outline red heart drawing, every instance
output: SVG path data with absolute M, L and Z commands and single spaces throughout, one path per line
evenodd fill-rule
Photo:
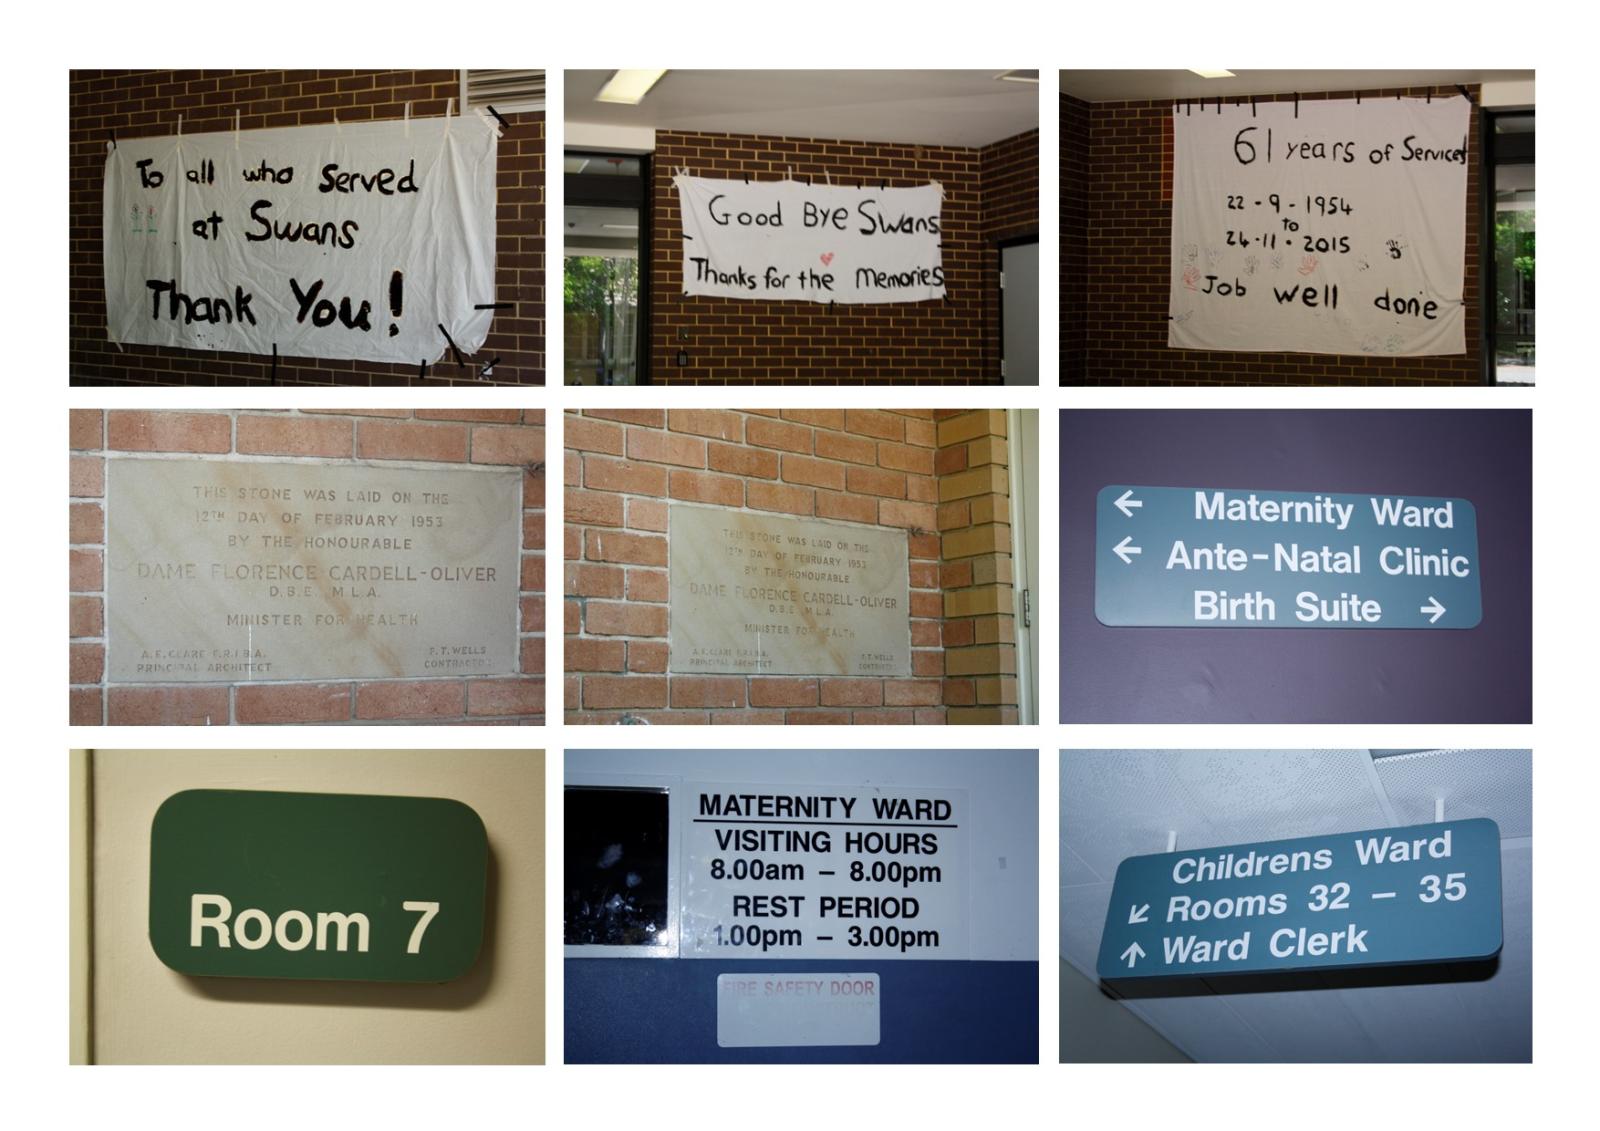
M 829 252 L 820 255 L 820 261 L 826 266 L 831 264 L 835 253 Z

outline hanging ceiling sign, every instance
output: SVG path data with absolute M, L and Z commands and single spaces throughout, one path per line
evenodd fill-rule
M 1169 347 L 1204 350 L 1301 352 L 1354 355 L 1440 355 L 1465 353 L 1464 268 L 1470 108 L 1465 97 L 1432 98 L 1174 104 Z
M 167 799 L 155 815 L 151 836 L 149 935 L 156 954 L 170 968 L 185 975 L 438 983 L 462 976 L 476 961 L 483 938 L 487 874 L 487 838 L 481 818 L 463 802 L 434 798 L 206 789 L 181 792 Z
M 1482 620 L 1476 511 L 1468 500 L 1452 498 L 1112 485 L 1099 491 L 1096 508 L 1095 606 L 1097 619 L 1107 626 L 1469 629 Z
M 477 115 L 120 140 L 110 147 L 105 167 L 103 233 L 108 335 L 117 343 L 416 364 L 438 359 L 452 342 L 467 354 L 482 346 L 493 312 L 474 307 L 494 302 L 497 129 Z
M 1103 981 L 1468 961 L 1493 958 L 1502 948 L 1500 833 L 1493 820 L 1479 819 L 1133 857 L 1118 866 L 1097 961 L 1097 973 Z
M 756 182 L 719 180 L 680 175 L 675 178 L 682 221 L 684 294 L 737 298 L 866 304 L 936 300 L 945 296 L 945 275 L 942 263 L 942 185 L 935 183 L 909 188 L 801 183 L 793 180 Z

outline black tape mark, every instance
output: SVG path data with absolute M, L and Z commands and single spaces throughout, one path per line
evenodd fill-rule
M 491 105 L 486 105 L 486 110 L 499 122 L 503 129 L 508 131 L 511 127 L 505 118 Z
M 272 345 L 271 381 L 274 385 L 277 379 L 278 359 L 278 351 L 275 342 Z
M 1466 97 L 1470 104 L 1475 104 L 1472 94 L 1464 84 L 1458 84 L 1458 89 L 1464 97 Z
M 459 349 L 441 322 L 437 327 L 445 337 L 451 349 L 458 367 L 465 365 Z
M 427 377 L 428 364 L 425 358 L 419 362 L 419 379 L 425 380 Z
M 108 133 L 113 149 L 117 149 L 117 143 L 114 131 L 108 131 Z
M 1298 115 L 1300 96 L 1297 91 L 1294 95 L 1294 116 L 1297 120 Z
M 487 376 L 490 370 L 502 360 L 499 356 L 496 356 L 486 363 L 479 369 L 479 377 Z
M 475 304 L 474 310 L 491 310 L 512 309 L 515 304 L 511 302 L 499 302 L 487 304 Z

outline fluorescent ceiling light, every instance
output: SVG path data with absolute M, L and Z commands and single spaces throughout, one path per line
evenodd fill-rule
M 601 228 L 606 229 L 624 231 L 638 231 L 638 224 L 623 224 L 603 223 Z
M 1206 79 L 1235 77 L 1234 72 L 1227 70 L 1212 70 L 1190 69 L 1192 73 Z
M 1038 70 L 1017 70 L 1013 69 L 999 73 L 994 77 L 999 81 L 1005 81 L 1038 84 L 1040 80 Z
M 665 69 L 622 69 L 616 71 L 595 97 L 595 101 L 631 105 L 638 105 L 665 73 Z

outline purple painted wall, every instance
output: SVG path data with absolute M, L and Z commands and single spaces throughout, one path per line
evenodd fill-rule
M 1073 410 L 1061 412 L 1061 713 L 1063 722 L 1531 723 L 1531 412 L 1524 410 L 1384 411 L 1274 410 Z M 1095 492 L 1111 483 L 1190 487 L 1459 496 L 1477 507 L 1484 616 L 1478 628 L 1460 631 L 1208 628 L 1107 628 L 1094 615 Z

